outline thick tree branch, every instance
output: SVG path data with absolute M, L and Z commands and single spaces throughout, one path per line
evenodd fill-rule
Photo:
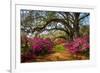
M 65 19 L 66 19 L 66 15 L 65 17 L 64 13 L 60 12 L 57 12 Z
M 43 29 L 47 27 L 47 25 L 51 23 L 52 22 L 59 22 L 66 26 L 71 30 L 72 30 L 72 27 L 68 24 L 67 23 L 64 19 L 50 19 L 52 20 L 48 20 L 46 23 L 46 25 L 45 23 L 43 27 L 37 27 L 32 30 L 34 31 L 38 30 L 36 31 L 41 31 Z
M 85 15 L 80 18 L 79 17 L 79 22 L 82 18 L 83 19 L 88 16 L 89 16 L 89 13 Z
M 65 12 L 64 13 L 59 12 L 60 15 L 62 15 L 64 19 L 66 20 L 66 22 L 68 22 L 67 17 L 69 20 L 73 24 L 75 23 L 73 22 L 74 21 L 74 18 L 72 14 L 68 13 L 69 17 L 66 16 L 65 15 L 67 15 L 67 13 Z M 64 15 L 64 14 L 66 14 Z M 70 18 L 71 17 L 71 18 Z M 73 20 L 73 21 L 72 21 Z
M 68 34 L 70 33 L 66 30 L 62 28 L 52 28 L 50 29 L 46 29 L 44 30 L 50 31 L 54 30 L 58 30 L 66 32 Z

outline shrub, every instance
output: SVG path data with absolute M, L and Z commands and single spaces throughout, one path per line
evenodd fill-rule
M 72 41 L 70 41 L 70 42 L 65 44 L 64 46 L 69 49 L 70 52 L 72 53 L 83 52 L 89 50 L 89 36 L 85 35 L 86 36 L 76 38 Z
M 27 53 L 22 53 L 21 56 L 21 61 L 22 63 L 27 62 L 31 62 L 35 61 L 36 57 L 31 51 L 32 50 L 25 52 Z
M 22 35 L 21 38 L 21 53 L 25 53 L 30 50 L 32 42 L 32 39 L 27 37 L 26 35 Z
M 41 38 L 34 37 L 32 40 L 33 41 L 32 48 L 33 53 L 38 56 L 40 55 L 44 55 L 48 53 L 52 52 L 53 44 L 53 42 L 48 38 L 45 39 Z

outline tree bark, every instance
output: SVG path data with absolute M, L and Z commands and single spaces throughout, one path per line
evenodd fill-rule
M 79 19 L 80 13 L 74 13 L 75 18 L 74 25 L 74 29 L 73 27 L 74 31 L 74 37 L 79 37 L 80 36 L 79 29 L 80 31 L 79 24 Z

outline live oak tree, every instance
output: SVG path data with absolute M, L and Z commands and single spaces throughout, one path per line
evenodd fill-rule
M 89 17 L 89 13 L 73 12 L 63 12 L 57 11 L 59 12 L 53 11 L 44 11 L 28 10 L 21 10 L 21 30 L 27 33 L 27 34 L 32 33 L 30 34 L 35 34 L 35 35 L 37 38 L 39 34 L 45 31 L 49 31 L 47 32 L 59 30 L 64 32 L 68 35 L 69 39 L 69 40 L 73 40 L 74 37 L 79 37 L 80 35 L 80 27 L 83 23 L 85 20 L 85 19 Z

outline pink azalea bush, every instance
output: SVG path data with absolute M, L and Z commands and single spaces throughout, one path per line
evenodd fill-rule
M 48 56 L 46 55 L 56 52 L 54 51 L 59 52 L 68 51 L 68 49 L 70 53 L 74 55 L 82 54 L 83 55 L 88 57 L 89 55 L 89 47 L 90 49 L 89 44 L 89 37 L 90 36 L 86 35 L 85 36 L 74 38 L 73 41 L 70 41 L 62 39 L 58 39 L 55 41 L 51 40 L 53 39 L 46 38 L 34 37 L 28 38 L 30 37 L 22 36 L 21 39 L 21 62 L 31 62 L 35 61 L 39 58 L 43 57 L 44 56 Z
M 34 37 L 32 40 L 33 42 L 32 46 L 32 50 L 35 55 L 44 55 L 51 52 L 53 47 L 53 42 L 48 38 L 44 38 L 46 39 Z
M 64 45 L 67 49 L 68 48 L 71 53 L 83 52 L 88 50 L 89 48 L 89 36 L 85 35 L 86 36 L 76 38 L 72 41 L 69 42 Z

